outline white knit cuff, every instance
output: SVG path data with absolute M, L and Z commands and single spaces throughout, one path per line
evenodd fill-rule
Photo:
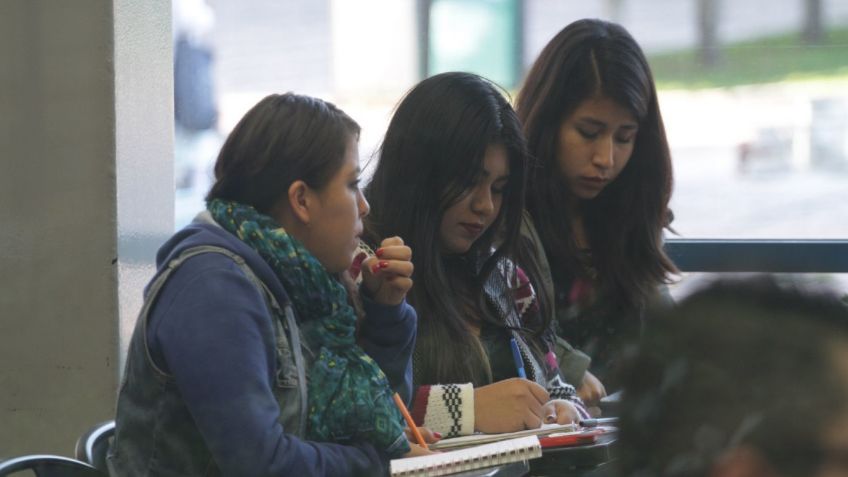
M 457 384 L 434 385 L 430 386 L 426 412 L 423 425 L 431 430 L 441 433 L 445 438 L 471 434 L 474 432 L 474 390 L 471 383 Z

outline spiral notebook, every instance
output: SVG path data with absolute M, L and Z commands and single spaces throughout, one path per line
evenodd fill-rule
M 453 448 L 484 444 L 497 441 L 505 440 L 532 435 L 541 437 L 550 434 L 557 433 L 574 432 L 578 430 L 578 425 L 571 423 L 567 424 L 544 424 L 538 428 L 507 433 L 491 434 L 478 433 L 459 437 L 444 439 L 430 445 L 430 449 L 439 450 L 444 450 Z
M 535 435 L 531 435 L 492 443 L 424 456 L 392 460 L 390 464 L 392 477 L 438 476 L 479 469 L 487 467 L 534 459 L 542 456 L 541 446 L 538 439 Z

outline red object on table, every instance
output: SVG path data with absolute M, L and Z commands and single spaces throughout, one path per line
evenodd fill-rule
M 574 446 L 592 444 L 596 442 L 599 435 L 605 431 L 598 429 L 586 430 L 574 433 L 552 434 L 545 436 L 539 437 L 539 441 L 543 449 L 548 448 Z

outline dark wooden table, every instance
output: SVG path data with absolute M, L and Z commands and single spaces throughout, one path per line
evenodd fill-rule
M 542 458 L 530 460 L 530 475 L 536 477 L 590 477 L 612 476 L 611 470 L 617 446 L 617 435 L 612 433 L 600 436 L 597 442 L 590 445 L 544 449 Z

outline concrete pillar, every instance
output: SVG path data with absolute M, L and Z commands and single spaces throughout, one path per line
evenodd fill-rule
M 0 458 L 29 453 L 72 454 L 76 437 L 95 422 L 113 418 L 122 355 L 140 304 L 141 288 L 151 274 L 154 250 L 173 229 L 172 82 L 170 0 L 76 0 L 68 3 L 49 0 L 5 0 L 0 3 Z

